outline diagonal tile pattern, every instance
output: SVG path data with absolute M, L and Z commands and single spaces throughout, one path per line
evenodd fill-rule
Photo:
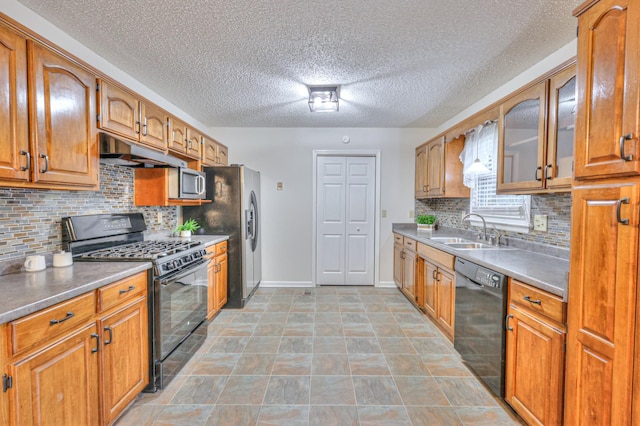
M 208 339 L 200 350 L 166 389 L 155 394 L 142 394 L 118 422 L 118 426 L 139 425 L 490 425 L 519 425 L 518 421 L 462 364 L 452 345 L 428 319 L 414 308 L 398 290 L 348 286 L 305 289 L 259 289 L 243 310 L 223 310 L 209 325 Z

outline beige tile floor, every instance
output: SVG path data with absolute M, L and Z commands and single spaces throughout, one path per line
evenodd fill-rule
M 210 323 L 206 343 L 167 388 L 154 394 L 142 394 L 118 422 L 118 426 L 135 425 L 456 425 L 518 425 L 518 421 L 462 364 L 452 345 L 427 318 L 416 310 L 397 289 L 378 289 L 370 287 L 322 287 L 310 289 L 259 289 L 243 310 L 224 310 Z

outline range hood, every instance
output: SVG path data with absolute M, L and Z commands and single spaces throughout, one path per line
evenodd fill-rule
M 100 162 L 102 163 L 133 167 L 151 166 L 152 167 L 156 166 L 167 167 L 165 166 L 187 168 L 187 163 L 180 159 L 136 144 L 118 139 L 110 135 L 104 133 L 100 133 Z

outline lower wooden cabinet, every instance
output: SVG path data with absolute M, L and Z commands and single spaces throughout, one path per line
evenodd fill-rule
M 563 324 L 566 306 L 561 299 L 512 280 L 510 287 L 510 300 L 506 325 L 507 329 L 505 381 L 505 399 L 529 425 L 562 425 L 564 393 L 564 350 L 567 330 Z
M 2 425 L 105 425 L 113 423 L 149 382 L 149 356 L 147 290 L 147 273 L 143 272 L 133 276 L 0 326 L 0 338 L 9 344 L 0 356 L 8 396 L 7 403 L 0 404 Z M 27 346 L 17 345 L 22 338 L 21 328 L 26 324 L 36 329 L 68 323 L 79 317 L 85 318 L 81 323 L 57 333 L 44 336 Z M 95 308 L 90 315 L 82 314 L 89 299 Z M 64 315 L 60 316 L 59 307 L 63 307 Z
M 13 407 L 12 423 L 16 425 L 95 425 L 100 423 L 98 382 L 99 370 L 99 342 L 95 321 L 85 325 L 46 348 L 24 356 L 13 363 L 10 370 L 13 384 Z
M 419 268 L 421 275 L 417 285 L 422 286 L 423 302 L 420 306 L 436 323 L 449 339 L 453 341 L 454 331 L 455 309 L 455 274 L 453 270 L 453 263 L 456 258 L 452 255 L 419 243 L 417 248 L 420 258 L 420 264 Z
M 227 283 L 228 285 L 228 266 L 227 241 L 226 241 L 207 247 L 207 257 L 210 261 L 208 268 L 208 312 L 207 319 L 211 320 L 227 302 L 228 292 Z

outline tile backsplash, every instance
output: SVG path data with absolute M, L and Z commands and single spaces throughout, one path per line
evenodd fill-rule
M 553 193 L 532 195 L 531 206 L 531 213 L 532 221 L 534 215 L 548 215 L 547 232 L 534 231 L 532 222 L 529 234 L 504 231 L 503 236 L 536 243 L 546 244 L 568 249 L 570 245 L 570 225 L 571 193 Z M 461 222 L 461 211 L 469 212 L 469 198 L 455 199 L 434 198 L 426 200 L 416 200 L 415 207 L 415 214 L 433 214 L 437 216 L 440 225 L 451 228 L 468 228 L 468 223 Z
M 143 212 L 148 229 L 152 231 L 160 231 L 174 227 L 177 222 L 177 207 L 136 207 L 133 203 L 133 169 L 114 165 L 101 164 L 100 169 L 101 190 L 96 191 L 42 190 L 36 189 L 0 188 L 0 261 L 23 257 L 27 255 L 57 251 L 61 250 L 61 218 L 70 215 L 78 215 L 108 213 Z M 162 213 L 163 224 L 156 223 L 158 212 Z

